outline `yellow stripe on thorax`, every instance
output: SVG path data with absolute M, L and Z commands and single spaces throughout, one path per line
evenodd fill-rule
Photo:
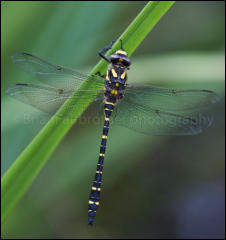
M 121 79 L 124 79 L 126 75 L 126 72 L 124 71 L 121 76 Z
M 112 71 L 112 74 L 114 78 L 117 78 L 117 74 L 115 70 L 115 69 L 110 70 Z
M 106 76 L 106 80 L 110 81 L 108 80 L 110 80 L 108 75 L 108 71 L 107 70 Z
M 118 91 L 113 89 L 112 91 L 111 89 L 111 94 L 113 95 L 117 95 L 118 93 Z

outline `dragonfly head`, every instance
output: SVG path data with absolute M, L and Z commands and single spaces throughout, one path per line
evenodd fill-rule
M 126 52 L 122 50 L 119 50 L 117 51 L 109 57 L 110 62 L 114 65 L 120 65 L 126 68 L 128 68 L 130 66 L 131 62 L 129 58 L 128 57 Z
M 127 57 L 127 55 L 126 51 L 122 50 L 118 50 L 118 52 L 117 50 L 115 54 L 122 55 Z

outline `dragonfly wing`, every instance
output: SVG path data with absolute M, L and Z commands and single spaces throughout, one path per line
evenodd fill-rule
M 192 135 L 197 134 L 201 132 L 203 128 L 207 127 L 210 123 L 211 119 L 207 119 L 196 111 L 191 111 L 192 105 L 188 105 L 182 102 L 182 106 L 180 105 L 174 106 L 171 98 L 175 97 L 174 95 L 172 96 L 167 91 L 164 96 L 164 91 L 159 93 L 159 95 L 156 93 L 155 97 L 150 96 L 150 98 L 146 97 L 146 92 L 142 95 L 141 90 L 136 96 L 136 91 L 129 90 L 126 93 L 123 100 L 118 103 L 116 110 L 114 121 L 117 124 L 122 125 L 128 128 L 145 134 L 162 135 Z M 165 102 L 159 103 L 158 100 L 158 95 L 160 100 L 163 98 Z M 173 111 L 167 110 L 165 110 L 169 108 Z M 150 103 L 148 99 L 151 101 Z
M 15 84 L 8 88 L 7 91 L 8 94 L 18 100 L 34 107 L 44 112 L 48 113 L 52 115 L 56 113 L 59 108 L 64 104 L 64 102 L 70 98 L 78 98 L 77 103 L 73 103 L 69 104 L 62 115 L 58 114 L 59 117 L 70 118 L 74 118 L 71 112 L 72 110 L 82 106 L 92 97 L 96 100 L 93 101 L 103 100 L 103 90 L 92 90 L 82 91 L 82 90 L 74 92 L 75 91 L 59 89 L 51 87 L 38 85 L 34 84 Z
M 179 114 L 186 114 L 203 111 L 203 110 L 219 100 L 219 98 L 215 92 L 207 90 L 180 90 L 163 88 L 157 87 L 150 85 L 143 85 L 135 84 L 133 85 L 128 85 L 127 92 L 128 94 L 133 95 L 133 98 L 140 102 L 153 108 L 158 109 L 162 111 L 166 111 L 173 112 Z
M 104 81 L 102 77 L 96 75 L 88 74 L 84 74 L 72 69 L 60 66 L 61 65 L 56 65 L 45 60 L 28 53 L 23 52 L 21 53 L 17 53 L 11 56 L 13 62 L 25 71 L 34 75 L 38 77 L 38 80 L 44 83 L 52 86 L 58 88 L 70 90 L 77 90 L 83 81 L 88 78 L 94 82 L 98 86 L 102 86 Z

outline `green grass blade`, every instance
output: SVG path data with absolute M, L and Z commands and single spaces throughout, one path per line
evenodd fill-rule
M 9 213 L 13 208 L 29 187 L 47 161 L 52 152 L 54 151 L 59 143 L 75 122 L 78 119 L 85 109 L 93 100 L 91 97 L 85 104 L 83 100 L 83 107 L 74 109 L 72 109 L 71 115 L 73 114 L 75 120 L 71 121 L 54 116 L 52 118 L 15 161 L 2 178 L 2 187 L 1 194 L 2 200 L 1 213 L 1 221 L 3 222 Z M 130 25 L 118 39 L 111 50 L 105 55 L 109 56 L 113 52 L 120 48 L 120 39 L 123 39 L 123 46 L 130 56 L 135 50 L 146 36 L 160 19 L 173 4 L 175 1 L 167 1 L 165 2 L 156 1 L 152 2 L 149 2 Z M 93 69 L 92 73 L 104 75 L 108 64 L 104 60 L 100 60 L 98 64 Z M 68 100 L 59 111 L 62 114 L 67 109 L 67 105 L 75 104 L 79 104 L 80 98 L 74 98 Z M 87 79 L 82 85 L 80 89 L 96 89 L 98 88 Z

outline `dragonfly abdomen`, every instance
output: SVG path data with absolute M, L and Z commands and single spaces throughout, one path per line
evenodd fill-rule
M 99 206 L 100 194 L 101 189 L 101 185 L 103 170 L 104 159 L 106 148 L 107 139 L 109 127 L 109 123 L 111 114 L 114 109 L 115 105 L 114 103 L 105 101 L 104 111 L 105 115 L 105 119 L 104 123 L 103 132 L 100 149 L 99 157 L 95 176 L 91 190 L 89 198 L 88 213 L 88 223 L 89 225 L 93 225 L 94 217 L 95 219 L 96 212 Z

